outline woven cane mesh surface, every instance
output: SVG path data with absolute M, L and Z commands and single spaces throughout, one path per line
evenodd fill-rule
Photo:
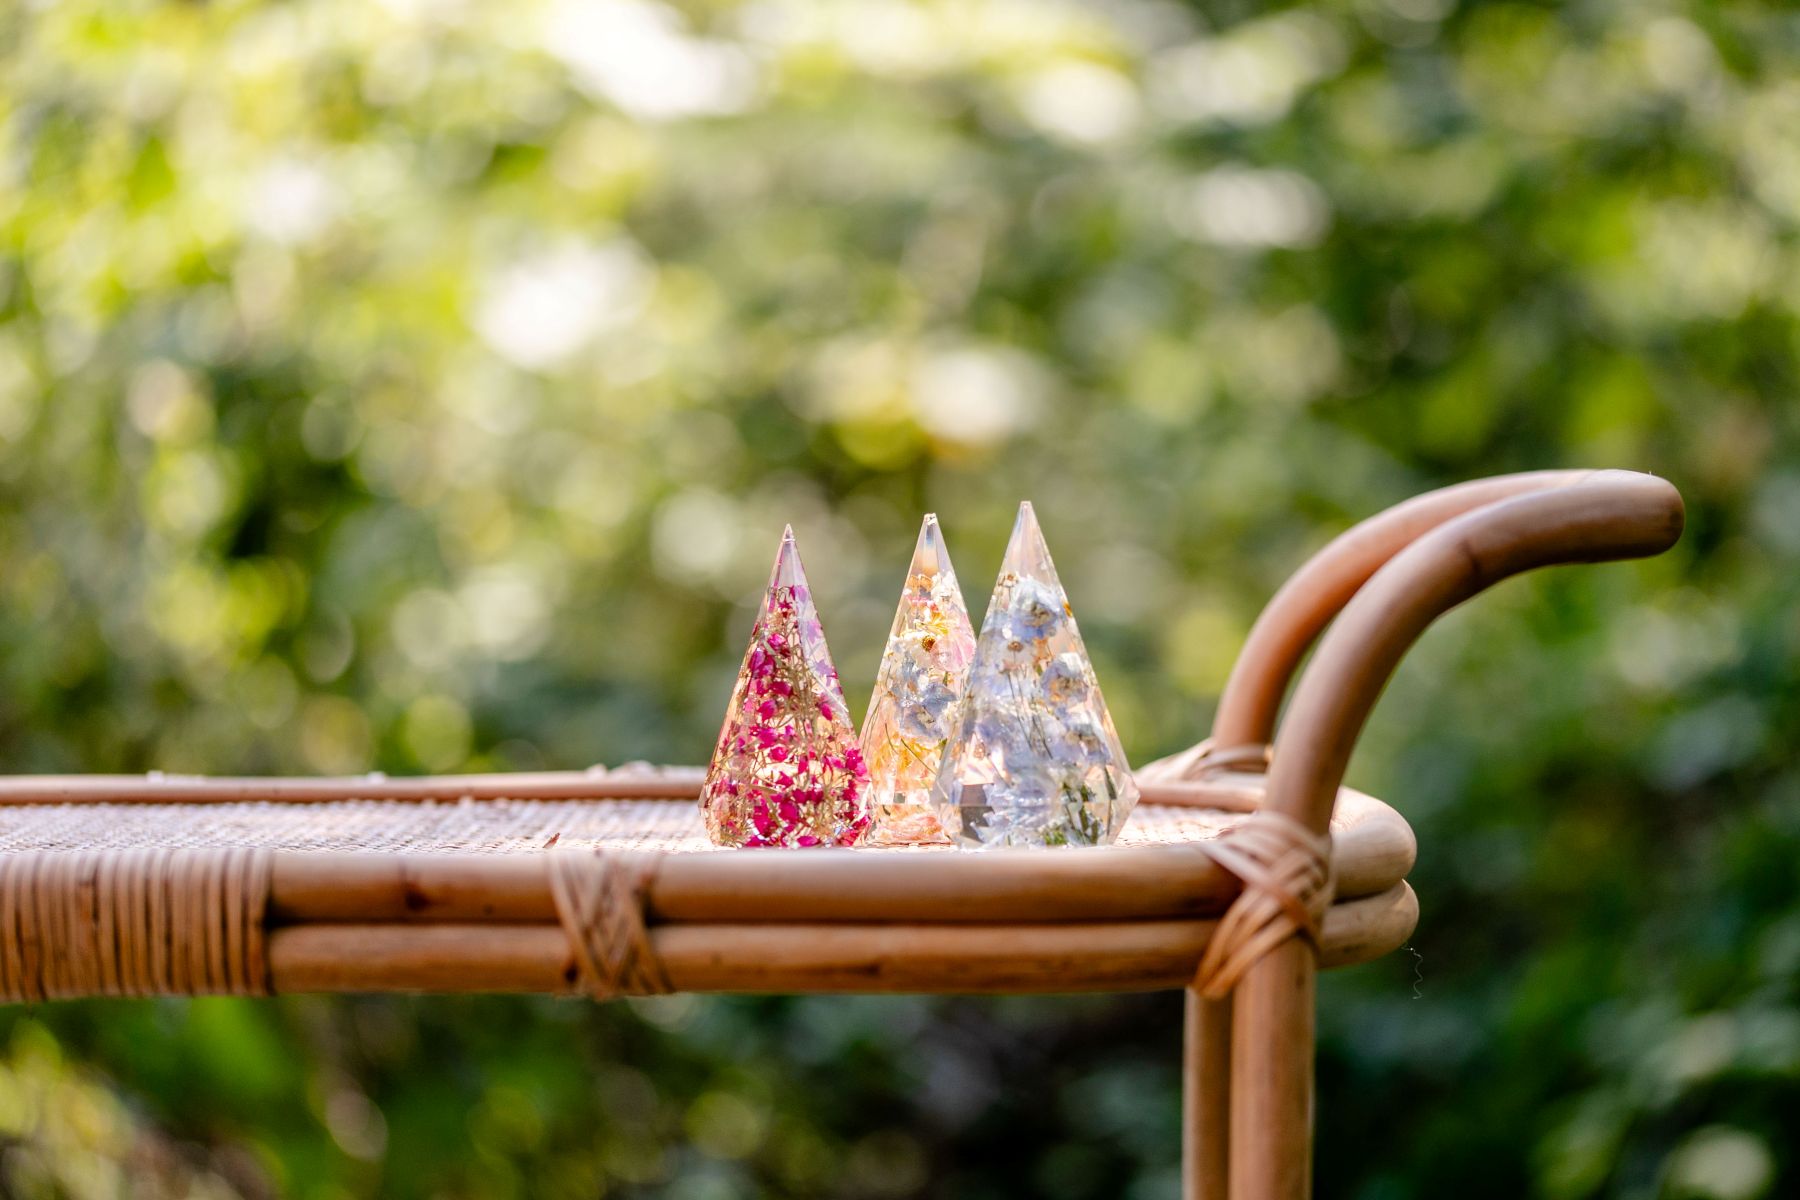
M 32 804 L 0 807 L 0 851 L 247 847 L 299 851 L 342 851 L 518 853 L 540 851 L 554 845 L 673 852 L 711 852 L 694 800 L 598 800 L 481 799 L 444 802 L 351 800 L 313 803 L 288 802 Z M 1117 842 L 1122 846 L 1178 843 L 1212 838 L 1245 819 L 1243 813 L 1165 805 L 1139 805 Z M 948 847 L 920 847 L 861 851 L 873 853 L 915 853 Z

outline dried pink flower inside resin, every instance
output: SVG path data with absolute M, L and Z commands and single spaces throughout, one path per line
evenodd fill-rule
M 869 822 L 865 790 L 867 771 L 790 528 L 784 536 L 716 746 L 700 800 L 708 833 L 716 844 L 735 846 L 787 846 L 853 845 L 864 838 Z

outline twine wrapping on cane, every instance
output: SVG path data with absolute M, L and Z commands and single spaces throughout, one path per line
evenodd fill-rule
M 1144 766 L 1136 772 L 1139 779 L 1174 782 L 1202 780 L 1216 772 L 1230 771 L 1251 774 L 1266 774 L 1271 761 L 1272 749 L 1267 743 L 1251 742 L 1219 747 L 1209 738 L 1187 749 Z
M 270 992 L 264 926 L 271 872 L 269 851 L 251 848 L 118 850 L 114 851 L 43 851 L 0 854 L 0 1000 L 16 1003 L 95 995 L 134 997 L 209 994 L 266 995 Z
M 666 994 L 672 990 L 651 942 L 645 915 L 649 888 L 662 856 L 653 852 L 590 850 L 556 850 L 549 855 L 550 880 L 559 920 L 573 947 L 587 993 L 598 1001 L 622 996 Z
M 1194 777 L 1202 777 L 1215 771 L 1229 770 L 1250 773 L 1266 773 L 1272 758 L 1272 746 L 1259 742 L 1220 747 L 1208 739 L 1200 744 L 1200 751 L 1190 769 Z
M 1210 1000 L 1224 997 L 1260 957 L 1296 933 L 1318 948 L 1323 917 L 1330 904 L 1333 888 L 1329 836 L 1315 834 L 1300 822 L 1281 813 L 1264 808 L 1207 847 L 1212 859 L 1243 882 L 1243 891 L 1223 916 L 1201 959 L 1193 985 Z

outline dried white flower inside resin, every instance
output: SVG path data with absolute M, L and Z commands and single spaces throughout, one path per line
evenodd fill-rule
M 961 726 L 943 758 L 931 797 L 940 825 L 958 844 L 971 847 L 1105 844 L 1114 841 L 1139 796 L 1078 630 L 1030 503 L 1022 505 L 976 646 Z

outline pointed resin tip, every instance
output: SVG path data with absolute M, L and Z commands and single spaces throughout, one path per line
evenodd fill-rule
M 857 843 L 868 829 L 864 784 L 867 772 L 790 527 L 785 530 L 722 726 L 700 800 L 707 830 L 714 843 L 737 846 L 807 846 Z
M 975 638 L 961 591 L 934 514 L 924 517 L 862 732 L 861 745 L 869 771 L 868 792 L 874 823 L 869 840 L 881 844 L 945 840 L 928 800 L 945 746 L 958 727 Z
M 806 576 L 791 525 L 785 527 L 770 577 L 769 586 L 771 590 L 784 587 L 807 590 Z
M 1034 510 L 1029 501 L 1022 501 L 1002 564 L 1002 582 L 1008 574 L 1020 577 L 1037 577 L 1060 590 L 1061 586 Z
M 930 800 L 944 830 L 963 846 L 1096 845 L 1114 841 L 1139 796 L 1076 624 L 1029 502 L 1022 504 L 976 647 L 959 731 L 944 754 Z
M 909 575 L 946 573 L 954 580 L 954 572 L 944 545 L 941 531 L 936 515 L 928 513 L 923 519 L 915 547 Z

